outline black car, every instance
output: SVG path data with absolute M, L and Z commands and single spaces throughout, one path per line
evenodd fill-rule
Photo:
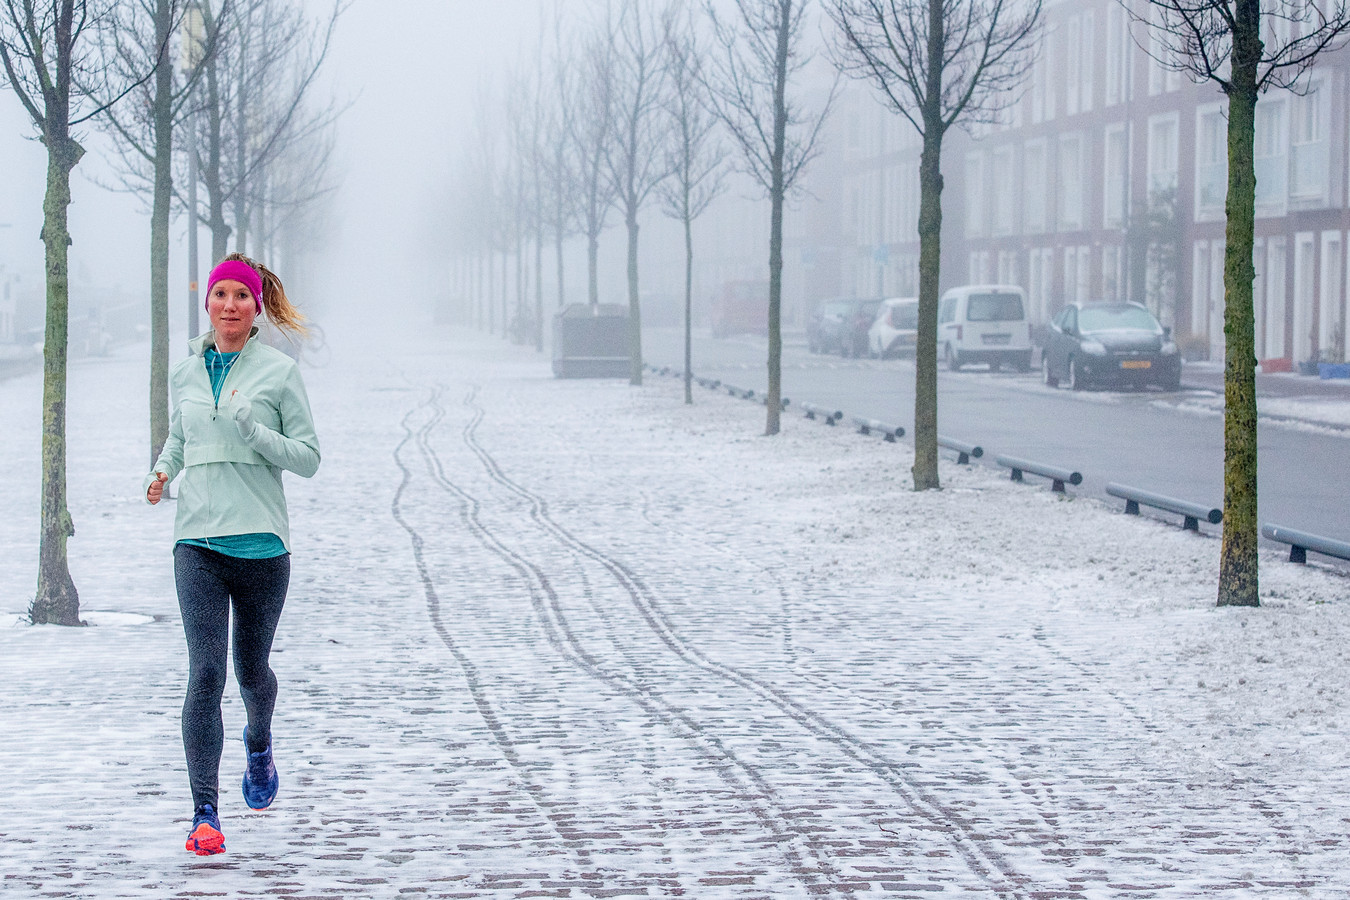
M 1154 385 L 1170 392 L 1179 389 L 1182 361 L 1176 345 L 1171 339 L 1170 329 L 1164 328 L 1147 308 L 1137 303 L 1117 302 L 1113 303 L 1072 303 L 1055 315 L 1042 350 L 1042 365 L 1045 384 L 1054 387 L 1064 379 L 1072 389 L 1082 389 L 1092 384 L 1105 384 L 1137 386 Z
M 813 353 L 837 353 L 841 355 L 862 355 L 867 350 L 867 332 L 881 303 L 880 299 L 841 298 L 822 301 L 807 322 L 808 349 Z

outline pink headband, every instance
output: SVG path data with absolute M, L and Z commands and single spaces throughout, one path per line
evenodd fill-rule
M 226 260 L 215 267 L 211 272 L 208 279 L 206 306 L 209 312 L 209 301 L 211 290 L 216 283 L 223 280 L 232 280 L 244 284 L 251 292 L 257 304 L 257 310 L 260 314 L 262 310 L 262 284 L 261 277 L 258 272 L 246 263 L 236 260 Z

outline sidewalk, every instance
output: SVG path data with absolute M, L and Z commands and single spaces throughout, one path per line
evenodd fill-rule
M 1213 607 L 1219 540 L 945 462 L 942 493 L 909 491 L 909 449 L 793 417 L 767 440 L 760 407 L 704 391 L 686 408 L 678 381 L 555 381 L 544 357 L 485 338 L 425 331 L 413 344 L 334 340 L 333 367 L 306 371 L 325 457 L 315 480 L 289 479 L 295 574 L 273 661 L 281 686 L 275 730 L 282 790 L 273 810 L 252 814 L 240 802 L 242 708 L 231 680 L 221 781 L 226 855 L 201 860 L 182 851 L 190 813 L 178 726 L 185 660 L 170 567 L 171 509 L 148 508 L 137 495 L 146 465 L 143 346 L 71 370 L 71 562 L 90 629 L 20 626 L 36 578 L 38 376 L 0 382 L 0 449 L 7 461 L 0 501 L 0 669 L 0 895 L 18 897 L 757 897 L 1342 897 L 1349 878 L 1349 581 L 1330 570 L 1263 558 L 1263 609 Z

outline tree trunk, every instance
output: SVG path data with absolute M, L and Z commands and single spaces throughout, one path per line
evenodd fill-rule
M 543 263 L 544 225 L 542 203 L 536 204 L 535 264 L 535 344 L 537 352 L 542 352 L 544 348 L 543 329 L 543 285 L 542 281 Z M 536 197 L 543 196 L 537 192 Z
M 487 288 L 484 299 L 487 315 L 487 335 L 495 334 L 496 325 L 495 316 L 496 307 L 495 266 L 495 251 L 489 249 L 486 260 L 487 280 Z
M 1255 365 L 1253 287 L 1254 277 L 1253 259 L 1255 174 L 1254 169 L 1254 125 L 1257 94 L 1257 71 L 1262 51 L 1259 32 L 1260 12 L 1258 0 L 1238 0 L 1233 38 L 1232 79 L 1228 95 L 1228 184 L 1226 204 L 1225 291 L 1225 417 L 1224 500 L 1218 605 L 1259 606 L 1257 414 L 1254 371 Z
M 562 223 L 561 212 L 560 210 L 558 222 L 555 228 L 555 253 L 557 276 L 557 286 L 558 308 L 562 309 L 565 304 L 565 262 L 564 257 L 565 227 Z
M 768 390 L 766 400 L 766 436 L 777 435 L 781 429 L 781 324 L 783 213 L 785 196 L 784 167 L 787 116 L 786 105 L 786 86 L 792 11 L 790 2 L 780 4 L 775 61 L 775 70 L 770 199 L 771 205 L 768 330 Z
M 914 427 L 915 456 L 912 471 L 914 491 L 940 490 L 937 437 L 938 421 L 937 366 L 937 333 L 940 278 L 941 225 L 942 221 L 941 196 L 944 184 L 941 172 L 941 150 L 945 127 L 942 116 L 943 66 L 938 62 L 945 59 L 945 8 L 941 0 L 928 0 L 929 24 L 926 57 L 929 62 L 922 110 L 923 144 L 920 165 L 920 205 L 918 229 L 920 245 L 919 274 L 919 306 L 917 328 Z
M 685 295 L 684 312 L 685 323 L 684 346 L 684 375 L 685 403 L 692 405 L 692 286 L 693 264 L 692 219 L 689 213 L 688 191 L 686 189 L 683 218 L 686 256 L 685 265 Z
M 641 307 L 640 303 L 638 262 L 639 228 L 636 205 L 631 203 L 626 220 L 628 239 L 627 276 L 630 311 L 630 358 L 631 362 L 630 385 L 639 386 L 643 383 L 642 366 Z
M 914 429 L 915 458 L 912 471 L 914 491 L 940 489 L 937 436 L 938 419 L 937 372 L 937 338 L 940 265 L 941 198 L 943 179 L 940 169 L 941 136 L 939 131 L 931 136 L 925 135 L 920 167 L 920 211 L 918 232 L 920 240 L 918 334 L 916 350 Z
M 592 231 L 588 236 L 588 298 L 591 306 L 597 306 L 599 302 L 598 283 L 598 231 Z
M 150 465 L 158 458 L 169 433 L 168 373 L 169 365 L 169 234 L 171 203 L 173 190 L 172 172 L 173 90 L 172 68 L 165 59 L 157 68 L 153 115 L 155 134 L 154 182 L 151 220 L 150 281 L 151 304 L 150 315 L 151 349 L 149 399 L 150 439 Z M 169 0 L 157 0 L 155 16 L 156 47 L 167 47 L 172 20 Z
M 205 170 L 202 174 L 203 186 L 207 189 L 208 215 L 207 224 L 212 234 L 212 252 L 210 266 L 218 264 L 228 252 L 230 228 L 225 219 L 225 203 L 222 184 L 222 116 L 217 68 L 213 58 L 206 64 L 207 108 L 207 156 Z
M 29 611 L 32 624 L 80 625 L 78 594 L 68 568 L 67 541 L 75 532 L 67 504 L 66 481 L 66 415 L 69 297 L 68 250 L 71 240 L 68 228 L 68 209 L 71 201 L 70 174 L 85 151 L 73 139 L 48 132 L 45 139 L 48 149 L 48 167 L 42 238 L 45 248 L 46 278 L 46 312 L 44 355 L 41 514 L 37 595 Z

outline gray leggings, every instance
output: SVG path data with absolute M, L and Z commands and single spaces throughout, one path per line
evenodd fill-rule
M 218 778 L 224 738 L 221 705 L 226 679 L 231 606 L 234 614 L 233 647 L 235 673 L 247 715 L 250 737 L 261 742 L 269 738 L 278 682 L 267 661 L 287 593 L 290 573 L 290 554 L 266 559 L 241 559 L 180 542 L 174 549 L 176 586 L 189 656 L 189 681 L 182 712 L 182 733 L 194 807 L 209 803 L 218 808 Z

